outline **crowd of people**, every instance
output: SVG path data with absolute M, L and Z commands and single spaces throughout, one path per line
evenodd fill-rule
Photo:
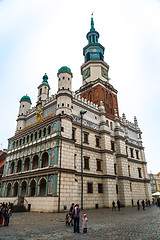
M 3 226 L 8 226 L 9 224 L 9 220 L 12 213 L 11 211 L 11 207 L 10 203 L 6 203 L 2 202 L 4 203 L 0 203 L 0 227 Z

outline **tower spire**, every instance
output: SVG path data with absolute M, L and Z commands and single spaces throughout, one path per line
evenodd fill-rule
M 92 12 L 91 17 L 91 27 L 90 31 L 95 31 L 94 25 L 93 14 Z

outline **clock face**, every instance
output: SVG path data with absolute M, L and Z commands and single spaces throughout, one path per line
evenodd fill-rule
M 83 80 L 84 80 L 90 76 L 90 68 L 87 68 L 87 69 L 83 71 Z
M 101 73 L 104 78 L 108 79 L 108 71 L 102 67 L 101 69 Z

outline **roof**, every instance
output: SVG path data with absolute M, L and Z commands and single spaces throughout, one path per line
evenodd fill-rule
M 31 103 L 31 100 L 29 96 L 27 95 L 26 95 L 22 97 L 20 101 L 27 101 Z
M 67 71 L 71 73 L 71 69 L 70 68 L 66 66 L 62 66 L 58 71 L 58 73 L 62 71 Z

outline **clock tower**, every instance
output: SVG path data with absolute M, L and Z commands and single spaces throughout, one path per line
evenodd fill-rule
M 88 41 L 88 43 L 83 49 L 83 53 L 85 62 L 81 67 L 81 72 L 83 81 L 83 85 L 98 78 L 102 79 L 103 81 L 107 81 L 108 83 L 108 74 L 109 68 L 108 64 L 104 62 L 104 52 L 105 48 L 98 42 L 99 37 L 99 33 L 95 30 L 93 16 L 91 18 L 91 26 L 90 30 L 87 34 L 86 37 Z
M 88 43 L 83 49 L 84 60 L 84 64 L 81 66 L 82 82 L 82 87 L 78 90 L 76 92 L 77 94 L 86 99 L 96 104 L 100 105 L 101 100 L 104 104 L 106 113 L 106 117 L 110 119 L 114 120 L 114 111 L 116 108 L 117 112 L 118 116 L 119 116 L 117 96 L 117 91 L 109 82 L 108 74 L 109 70 L 109 66 L 104 60 L 104 52 L 105 48 L 98 42 L 99 37 L 99 33 L 95 30 L 93 16 L 91 18 L 91 26 L 90 30 L 87 34 L 86 36 L 88 41 Z

